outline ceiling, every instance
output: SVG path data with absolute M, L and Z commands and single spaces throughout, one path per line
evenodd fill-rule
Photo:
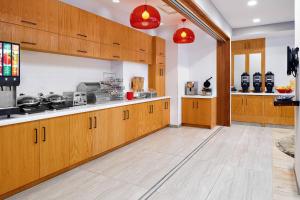
M 258 4 L 256 6 L 250 7 L 247 4 L 248 0 L 211 0 L 220 12 L 228 22 L 232 28 L 238 28 L 254 26 L 261 25 L 277 23 L 290 21 L 294 21 L 294 0 L 257 0 Z M 254 23 L 251 21 L 255 18 L 260 18 L 262 22 Z
M 130 14 L 134 8 L 142 4 L 144 4 L 144 0 L 120 0 L 120 3 L 113 3 L 112 0 L 84 0 L 86 1 L 78 0 L 62 0 L 65 2 L 76 6 L 89 11 L 99 14 L 106 14 L 102 11 L 106 9 L 110 13 L 106 17 L 114 19 L 124 24 L 124 23 L 129 24 L 129 18 Z M 157 8 L 161 15 L 162 21 L 165 26 L 174 25 L 180 23 L 182 16 L 173 9 L 165 4 L 162 0 L 148 0 L 147 3 Z

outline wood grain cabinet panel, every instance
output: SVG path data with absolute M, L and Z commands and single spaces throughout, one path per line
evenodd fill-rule
M 259 123 L 263 121 L 263 112 L 264 108 L 263 99 L 259 96 L 250 96 L 250 95 L 246 97 L 244 103 L 245 106 L 244 111 L 246 116 L 247 116 L 246 120 L 249 121 Z
M 163 119 L 162 126 L 165 127 L 169 125 L 170 123 L 170 99 L 165 99 L 167 100 L 162 100 L 163 115 Z
M 69 154 L 70 144 L 70 121 L 69 117 L 60 117 L 55 119 L 44 120 L 40 122 L 40 136 L 39 140 L 40 146 L 40 178 L 65 168 L 69 166 L 70 162 Z
M 232 116 L 232 120 L 238 120 L 240 116 L 244 114 L 244 96 L 240 95 L 234 95 L 231 100 L 232 102 L 231 110 Z
M 101 48 L 100 52 L 101 58 L 111 60 L 123 60 L 126 55 L 124 49 L 118 46 L 109 45 L 105 44 L 101 44 Z
M 281 107 L 278 107 L 274 106 L 274 100 L 275 96 L 265 96 L 264 98 L 263 96 L 264 112 L 264 123 L 271 124 L 280 124 L 282 119 L 281 118 L 282 115 L 282 111 Z
M 128 49 L 128 27 L 125 26 L 115 22 L 111 21 L 107 19 L 103 19 L 102 22 L 102 26 L 104 26 L 99 28 L 102 28 L 102 33 L 101 42 L 104 44 L 116 46 L 123 48 Z
M 58 51 L 58 35 L 53 33 L 48 32 L 30 28 L 27 27 L 17 26 L 18 25 L 14 26 L 13 37 L 13 41 L 21 44 L 21 48 L 23 49 L 36 51 L 51 52 L 57 53 Z
M 0 21 L 5 22 L 16 24 L 19 24 L 21 20 L 19 10 L 20 12 L 20 0 L 1 0 L 0 3 Z
M 40 157 L 39 152 L 39 145 L 38 141 L 39 137 L 38 132 L 39 126 L 39 122 L 33 122 L 31 123 L 27 123 L 8 126 L 0 127 L 0 178 L 1 182 L 0 187 L 0 195 L 36 180 L 39 178 L 39 161 Z
M 0 22 L 0 41 L 13 42 L 13 37 L 14 25 L 2 22 Z
M 84 160 L 88 158 L 92 155 L 92 143 L 93 119 L 90 113 L 85 113 L 83 114 L 79 114 L 70 116 L 70 165 L 72 165 Z

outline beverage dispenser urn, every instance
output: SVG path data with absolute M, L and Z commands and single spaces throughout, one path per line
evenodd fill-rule
M 254 92 L 259 93 L 261 92 L 262 82 L 262 78 L 261 73 L 257 72 L 253 74 L 253 82 Z
M 269 93 L 273 93 L 274 81 L 274 75 L 273 73 L 269 71 L 269 73 L 268 71 L 265 75 L 265 82 L 266 92 Z
M 241 83 L 242 91 L 244 92 L 248 92 L 248 91 L 250 84 L 250 77 L 248 73 L 246 72 L 244 72 L 241 76 Z

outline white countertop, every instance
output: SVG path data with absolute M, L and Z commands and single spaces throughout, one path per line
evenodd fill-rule
M 138 99 L 129 101 L 127 100 L 117 101 L 113 101 L 101 104 L 88 105 L 84 106 L 78 106 L 65 109 L 61 110 L 47 111 L 40 113 L 33 114 L 19 115 L 12 115 L 11 118 L 2 118 L 6 116 L 4 116 L 0 118 L 0 126 L 3 126 L 15 124 L 40 120 L 57 117 L 75 114 L 94 111 L 111 108 L 129 105 L 143 103 L 148 102 L 165 99 L 169 99 L 171 97 L 166 96 L 164 97 L 159 97 L 144 99 Z
M 185 95 L 181 97 L 184 98 L 192 98 L 207 99 L 211 99 L 217 97 L 215 96 L 210 96 L 196 95 Z
M 295 95 L 295 93 L 276 93 L 278 92 L 274 93 L 256 93 L 250 92 L 246 93 L 240 92 L 231 92 L 232 95 L 246 95 L 261 96 L 286 96 L 286 95 L 290 96 L 291 95 Z

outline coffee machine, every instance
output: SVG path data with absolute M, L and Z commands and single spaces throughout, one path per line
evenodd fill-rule
M 253 74 L 253 83 L 254 91 L 255 93 L 259 93 L 261 92 L 262 82 L 262 77 L 261 73 L 257 72 Z
M 248 73 L 246 72 L 244 72 L 241 76 L 241 83 L 242 91 L 244 92 L 248 92 L 250 84 L 250 77 Z
M 198 94 L 198 90 L 199 86 L 198 82 L 194 81 L 190 81 L 186 83 L 185 88 L 185 94 L 188 95 L 196 95 Z
M 269 93 L 273 93 L 274 81 L 274 75 L 273 73 L 269 71 L 269 73 L 268 71 L 265 75 L 265 82 L 266 92 Z

